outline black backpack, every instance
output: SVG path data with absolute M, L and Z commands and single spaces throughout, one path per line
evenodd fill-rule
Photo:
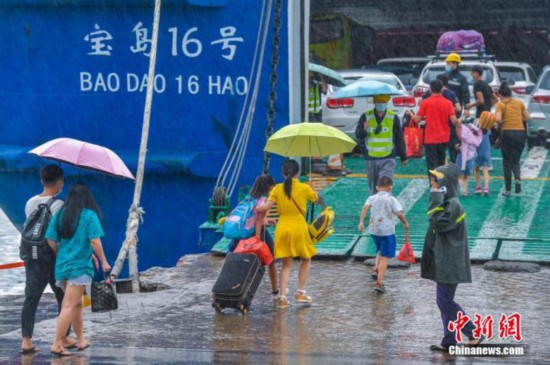
M 25 221 L 21 234 L 20 255 L 21 260 L 26 262 L 34 260 L 47 261 L 54 262 L 54 252 L 49 246 L 45 237 L 46 231 L 52 217 L 51 206 L 57 199 L 56 197 L 51 197 L 46 204 L 40 204 L 37 208 Z

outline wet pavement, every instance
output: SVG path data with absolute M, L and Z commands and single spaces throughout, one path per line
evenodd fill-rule
M 338 261 L 318 260 L 313 263 L 307 292 L 315 298 L 311 306 L 293 305 L 285 311 L 277 310 L 272 303 L 268 278 L 265 276 L 247 317 L 226 308 L 224 314 L 216 314 L 211 305 L 211 289 L 223 263 L 223 258 L 205 254 L 185 257 L 183 266 L 169 269 L 151 269 L 142 276 L 143 280 L 170 283 L 171 289 L 157 292 L 119 295 L 120 310 L 110 313 L 85 313 L 85 331 L 93 347 L 68 359 L 53 359 L 48 351 L 55 326 L 55 308 L 52 295 L 46 295 L 46 309 L 39 315 L 43 320 L 36 325 L 35 339 L 42 352 L 34 357 L 18 355 L 19 337 L 18 322 L 13 319 L 20 309 L 20 296 L 4 296 L 0 298 L 2 317 L 0 321 L 0 364 L 41 363 L 112 364 L 116 363 L 263 364 L 379 364 L 390 363 L 411 364 L 434 363 L 448 364 L 509 363 L 548 363 L 550 352 L 546 338 L 550 319 L 546 316 L 550 299 L 550 269 L 546 267 L 536 274 L 488 272 L 478 265 L 473 266 L 474 284 L 459 285 L 456 298 L 468 314 L 493 315 L 495 336 L 488 344 L 517 343 L 512 339 L 498 340 L 498 319 L 501 313 L 510 314 L 518 311 L 521 315 L 522 344 L 527 354 L 521 357 L 465 357 L 429 352 L 428 347 L 440 340 L 442 332 L 439 312 L 435 303 L 435 284 L 421 278 L 418 265 L 405 269 L 391 269 L 386 280 L 387 293 L 379 296 L 373 292 L 369 274 L 371 269 L 358 260 Z M 291 278 L 291 290 L 296 288 L 296 269 Z

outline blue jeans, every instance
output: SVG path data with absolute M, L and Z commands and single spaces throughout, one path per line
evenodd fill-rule
M 455 333 L 448 330 L 448 323 L 457 320 L 457 314 L 460 310 L 465 315 L 466 315 L 465 311 L 461 308 L 459 304 L 454 301 L 455 292 L 458 284 L 437 283 L 436 298 L 437 304 L 440 310 L 444 329 L 444 336 L 440 346 L 447 347 L 452 346 L 457 344 Z M 462 328 L 462 333 L 469 339 L 473 339 L 473 332 L 475 328 L 471 320 Z

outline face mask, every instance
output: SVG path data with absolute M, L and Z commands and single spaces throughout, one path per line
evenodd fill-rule
M 446 65 L 444 69 L 446 73 L 449 73 L 453 70 L 451 66 L 447 65 Z
M 387 108 L 387 103 L 376 103 L 375 106 L 375 110 L 381 112 L 386 110 Z

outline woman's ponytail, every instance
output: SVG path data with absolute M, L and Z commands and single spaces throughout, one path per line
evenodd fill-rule
M 299 173 L 299 167 L 298 163 L 294 160 L 288 160 L 283 163 L 282 171 L 285 178 L 283 186 L 285 194 L 291 200 L 292 186 L 292 178 Z
M 510 97 L 512 96 L 512 92 L 506 80 L 503 80 L 498 90 L 498 94 L 504 97 Z

